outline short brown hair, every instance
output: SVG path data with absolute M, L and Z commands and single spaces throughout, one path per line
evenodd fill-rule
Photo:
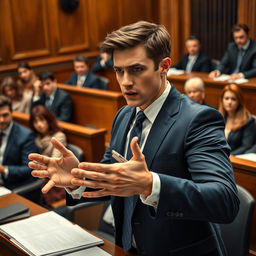
M 0 108 L 6 106 L 8 106 L 11 112 L 12 112 L 12 104 L 11 100 L 7 97 L 3 95 L 0 95 Z
M 232 29 L 232 33 L 237 32 L 241 30 L 243 30 L 248 36 L 249 32 L 249 27 L 245 24 L 237 24 L 235 25 L 234 25 Z
M 83 62 L 88 65 L 89 61 L 87 57 L 85 55 L 79 54 L 80 55 L 76 55 L 73 60 L 73 62 Z
M 170 56 L 170 51 L 171 47 L 170 36 L 166 29 L 163 25 L 160 25 L 144 21 L 138 21 L 138 22 L 125 26 L 107 35 L 104 41 L 101 46 L 101 51 L 113 55 L 115 50 L 122 50 L 129 49 L 141 44 L 145 46 L 146 51 L 148 58 L 153 59 L 154 63 L 156 69 L 163 58 Z

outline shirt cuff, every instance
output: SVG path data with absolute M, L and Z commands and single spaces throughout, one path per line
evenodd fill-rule
M 8 166 L 5 166 L 3 173 L 3 176 L 6 180 L 8 177 L 9 171 Z
M 74 190 L 68 189 L 70 188 L 65 188 L 66 192 L 71 195 L 73 199 L 81 199 L 82 195 L 82 194 L 85 190 L 85 187 L 82 186 Z
M 244 78 L 244 74 L 243 73 L 239 73 L 240 77 L 240 78 Z
M 40 99 L 40 96 L 33 96 L 33 102 L 34 102 Z
M 140 198 L 142 202 L 143 203 L 147 205 L 152 206 L 156 208 L 157 208 L 159 200 L 161 185 L 160 179 L 158 174 L 153 172 L 150 173 L 152 173 L 153 183 L 152 189 L 152 193 L 147 197 L 146 198 L 141 195 L 140 194 Z

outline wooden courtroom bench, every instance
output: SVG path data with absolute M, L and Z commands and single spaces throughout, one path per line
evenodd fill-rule
M 109 142 L 110 138 L 110 134 L 113 120 L 116 114 L 120 108 L 126 104 L 126 102 L 121 92 L 108 91 L 88 88 L 84 88 L 73 86 L 66 85 L 62 84 L 58 84 L 58 87 L 68 92 L 71 96 L 73 103 L 73 117 L 74 123 L 84 126 L 92 126 L 98 128 L 107 128 L 106 141 Z
M 217 107 L 218 107 L 221 93 L 223 87 L 229 83 L 228 81 L 215 81 L 212 79 L 208 78 L 208 73 L 196 72 L 190 72 L 192 73 L 187 73 L 180 75 L 172 75 L 168 77 L 168 79 L 180 92 L 184 93 L 184 85 L 186 81 L 190 78 L 195 77 L 199 77 L 204 81 L 205 85 L 205 99 L 206 103 L 212 106 Z M 251 113 L 255 115 L 256 113 L 256 78 L 249 79 L 249 83 L 238 84 L 242 90 L 246 106 Z
M 248 190 L 252 195 L 256 201 L 256 162 L 243 159 L 235 157 L 236 156 L 230 156 L 230 157 L 234 171 L 236 183 Z M 256 210 L 255 208 L 253 219 L 251 231 L 250 252 L 251 255 L 256 255 Z
M 59 121 L 59 124 L 65 134 L 66 134 L 68 142 L 78 146 L 84 151 L 85 161 L 95 162 L 99 162 L 103 156 L 105 149 L 105 139 L 106 129 L 96 129 L 98 130 L 82 127 L 82 126 L 64 122 Z M 27 114 L 17 112 L 13 112 L 13 117 L 15 121 L 29 128 L 29 115 Z

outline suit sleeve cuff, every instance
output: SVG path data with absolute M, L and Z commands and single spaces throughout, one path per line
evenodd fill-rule
M 159 200 L 161 185 L 160 179 L 158 174 L 153 172 L 151 172 L 152 174 L 153 180 L 152 193 L 146 198 L 145 198 L 141 195 L 140 194 L 140 198 L 142 202 L 143 203 L 147 205 L 152 206 L 155 208 L 157 208 Z

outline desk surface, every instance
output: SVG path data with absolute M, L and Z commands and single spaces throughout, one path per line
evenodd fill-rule
M 8 195 L 0 197 L 0 207 L 3 207 L 10 204 L 14 203 L 19 202 L 29 207 L 31 216 L 39 214 L 45 212 L 49 211 L 48 210 L 24 198 L 16 194 L 13 193 Z M 3 236 L 0 233 L 0 256 L 7 256 L 28 255 L 24 253 L 23 253 L 11 242 Z M 132 256 L 132 254 L 125 253 L 122 248 L 121 248 L 110 242 L 104 239 L 104 244 L 99 247 L 104 250 L 110 254 L 116 256 Z

